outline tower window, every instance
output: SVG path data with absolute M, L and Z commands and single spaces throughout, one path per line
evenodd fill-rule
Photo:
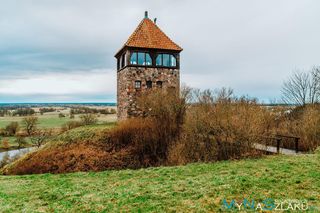
M 152 81 L 146 81 L 146 84 L 147 88 L 152 88 Z
M 162 54 L 159 54 L 156 59 L 156 65 L 158 66 L 162 66 Z
M 137 53 L 138 55 L 138 65 L 144 65 L 145 63 L 145 53 L 142 53 L 141 52 Z
M 131 53 L 130 64 L 135 65 L 141 65 L 148 66 L 152 65 L 152 60 L 150 54 L 145 52 L 133 52 Z
M 131 54 L 130 60 L 130 64 L 136 65 L 137 63 L 137 55 L 135 52 Z
M 150 56 L 150 54 L 146 53 L 146 65 L 152 65 L 152 60 Z
M 123 68 L 126 64 L 126 59 L 125 54 L 123 54 L 120 59 L 120 68 Z
M 161 81 L 157 81 L 156 83 L 157 87 L 162 88 L 162 86 L 163 82 Z
M 135 87 L 136 89 L 140 89 L 141 87 L 141 81 L 135 81 Z
M 158 54 L 156 60 L 156 66 L 174 67 L 178 66 L 177 65 L 175 56 L 171 54 Z
M 176 59 L 173 55 L 170 55 L 170 66 L 175 67 L 177 66 Z
M 170 66 L 170 55 L 168 54 L 163 54 L 163 66 L 168 66 L 166 67 Z

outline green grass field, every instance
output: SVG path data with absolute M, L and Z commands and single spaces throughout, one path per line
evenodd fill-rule
M 235 198 L 240 202 L 245 198 L 260 201 L 268 198 L 275 199 L 307 199 L 309 208 L 315 211 L 320 205 L 320 155 L 310 154 L 295 156 L 271 156 L 260 159 L 250 159 L 238 161 L 228 161 L 206 164 L 193 164 L 177 167 L 164 167 L 135 170 L 109 171 L 94 173 L 78 173 L 59 175 L 46 174 L 42 175 L 12 176 L 0 176 L 0 208 L 2 212 L 117 212 L 121 211 L 140 212 L 204 212 L 208 211 L 212 212 L 227 211 L 222 202 L 225 198 L 228 202 Z
M 37 115 L 38 119 L 39 117 L 38 123 L 38 127 L 41 128 L 59 128 L 64 124 L 69 121 L 74 120 L 80 120 L 79 115 L 76 115 L 75 119 L 71 119 L 68 117 L 59 118 L 57 114 L 45 114 L 43 115 Z M 19 122 L 20 126 L 22 126 L 23 127 L 21 122 L 23 118 L 24 117 L 20 117 L 14 116 L 16 117 L 0 117 L 0 128 L 4 128 L 5 127 L 11 122 Z M 112 122 L 116 121 L 116 117 L 115 113 L 110 115 L 100 115 L 98 118 L 98 123 L 111 122 Z

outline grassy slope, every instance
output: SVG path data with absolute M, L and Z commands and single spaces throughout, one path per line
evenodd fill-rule
M 236 199 L 251 198 L 257 200 L 262 200 L 267 198 L 280 199 L 308 199 L 309 205 L 320 206 L 320 160 L 319 155 L 283 156 L 271 156 L 260 159 L 252 159 L 237 161 L 228 161 L 209 164 L 194 164 L 178 167 L 164 167 L 135 170 L 110 171 L 95 173 L 79 173 L 60 175 L 47 174 L 43 175 L 17 176 L 0 176 L 0 207 L 2 211 L 14 212 L 24 210 L 28 212 L 41 211 L 78 212 L 110 210 L 129 210 L 158 211 L 162 210 L 171 211 L 177 210 L 181 212 L 188 211 L 220 211 L 222 204 L 222 199 Z
M 69 117 L 59 118 L 58 115 L 54 114 L 47 114 L 43 115 L 39 115 L 38 118 L 39 116 L 38 128 L 61 128 L 61 126 L 69 121 L 80 120 L 79 115 L 78 116 L 77 114 L 75 119 L 70 119 Z M 14 121 L 18 122 L 21 127 L 22 130 L 23 128 L 22 121 L 23 117 L 0 117 L 0 128 L 5 128 L 9 123 Z M 112 115 L 100 115 L 100 117 L 98 117 L 98 124 L 109 125 L 110 123 L 114 124 L 115 118 L 116 115 L 110 114 Z M 15 149 L 19 145 L 15 142 L 16 138 L 17 137 L 0 137 L 0 150 L 2 147 L 1 141 L 4 139 L 8 139 L 9 143 L 11 147 L 10 149 Z M 31 145 L 30 139 L 27 139 L 28 144 L 27 146 Z M 4 151 L 6 150 L 1 150 Z

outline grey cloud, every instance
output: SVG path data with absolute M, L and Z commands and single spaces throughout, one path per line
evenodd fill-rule
M 279 93 L 282 82 L 291 72 L 295 68 L 306 69 L 319 63 L 318 51 L 320 47 L 320 14 L 318 10 L 320 6 L 320 2 L 316 0 L 241 0 L 227 0 L 223 1 L 213 0 L 193 1 L 189 0 L 133 1 L 76 0 L 72 1 L 58 0 L 54 1 L 32 0 L 2 0 L 0 11 L 0 75 L 10 77 L 24 75 L 28 72 L 71 72 L 75 70 L 105 69 L 115 69 L 114 53 L 119 49 L 141 20 L 145 10 L 149 10 L 150 17 L 158 17 L 158 24 L 172 39 L 183 47 L 181 70 L 182 80 L 189 85 L 204 88 L 214 88 L 222 86 L 229 86 L 234 88 L 238 93 L 256 96 L 264 100 L 279 97 Z

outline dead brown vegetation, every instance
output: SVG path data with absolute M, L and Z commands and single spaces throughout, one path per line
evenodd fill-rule
M 304 151 L 311 151 L 316 149 L 320 144 L 320 104 L 311 104 L 309 105 L 301 106 L 290 110 L 286 109 L 282 110 L 281 114 L 277 116 L 278 120 L 277 128 L 276 129 L 278 133 L 286 135 L 292 135 L 300 137 L 299 146 L 299 150 Z
M 192 97 L 195 103 L 190 106 L 187 112 L 186 121 L 183 126 L 182 136 L 174 145 L 170 150 L 169 164 L 181 164 L 200 161 L 213 161 L 234 158 L 240 158 L 246 156 L 254 156 L 258 154 L 252 147 L 252 143 L 260 142 L 261 136 L 267 134 L 271 131 L 272 119 L 266 109 L 258 105 L 255 100 L 243 97 L 239 98 L 234 97 L 231 89 L 224 89 L 214 92 L 207 90 L 202 92 L 198 90 L 193 92 Z
M 133 163 L 130 158 L 130 149 L 123 149 L 116 152 L 111 150 L 107 150 L 105 144 L 103 143 L 83 141 L 83 142 L 68 144 L 64 146 L 56 147 L 53 149 L 43 149 L 29 154 L 21 160 L 16 161 L 13 165 L 7 167 L 3 170 L 3 174 L 17 175 L 28 174 L 53 173 L 62 173 L 82 171 L 99 171 L 107 169 L 115 169 L 128 168 Z
M 143 116 L 139 118 L 133 118 L 120 122 L 113 128 L 84 137 L 75 140 L 72 136 L 60 137 L 63 141 L 57 145 L 50 143 L 37 151 L 7 167 L 3 170 L 3 174 L 60 173 L 80 171 L 99 171 L 107 169 L 138 168 L 150 166 L 169 165 L 178 165 L 193 162 L 205 162 L 262 155 L 253 148 L 253 143 L 263 143 L 263 138 L 276 134 L 286 134 L 301 137 L 300 148 L 306 150 L 312 150 L 319 146 L 320 117 L 319 105 L 308 105 L 290 110 L 286 107 L 278 108 L 269 108 L 259 105 L 256 100 L 245 97 L 238 98 L 233 95 L 233 91 L 229 89 L 224 89 L 214 92 L 209 90 L 201 91 L 186 88 L 182 90 L 182 95 L 178 95 L 175 91 L 151 90 L 141 96 L 138 100 L 139 107 Z

